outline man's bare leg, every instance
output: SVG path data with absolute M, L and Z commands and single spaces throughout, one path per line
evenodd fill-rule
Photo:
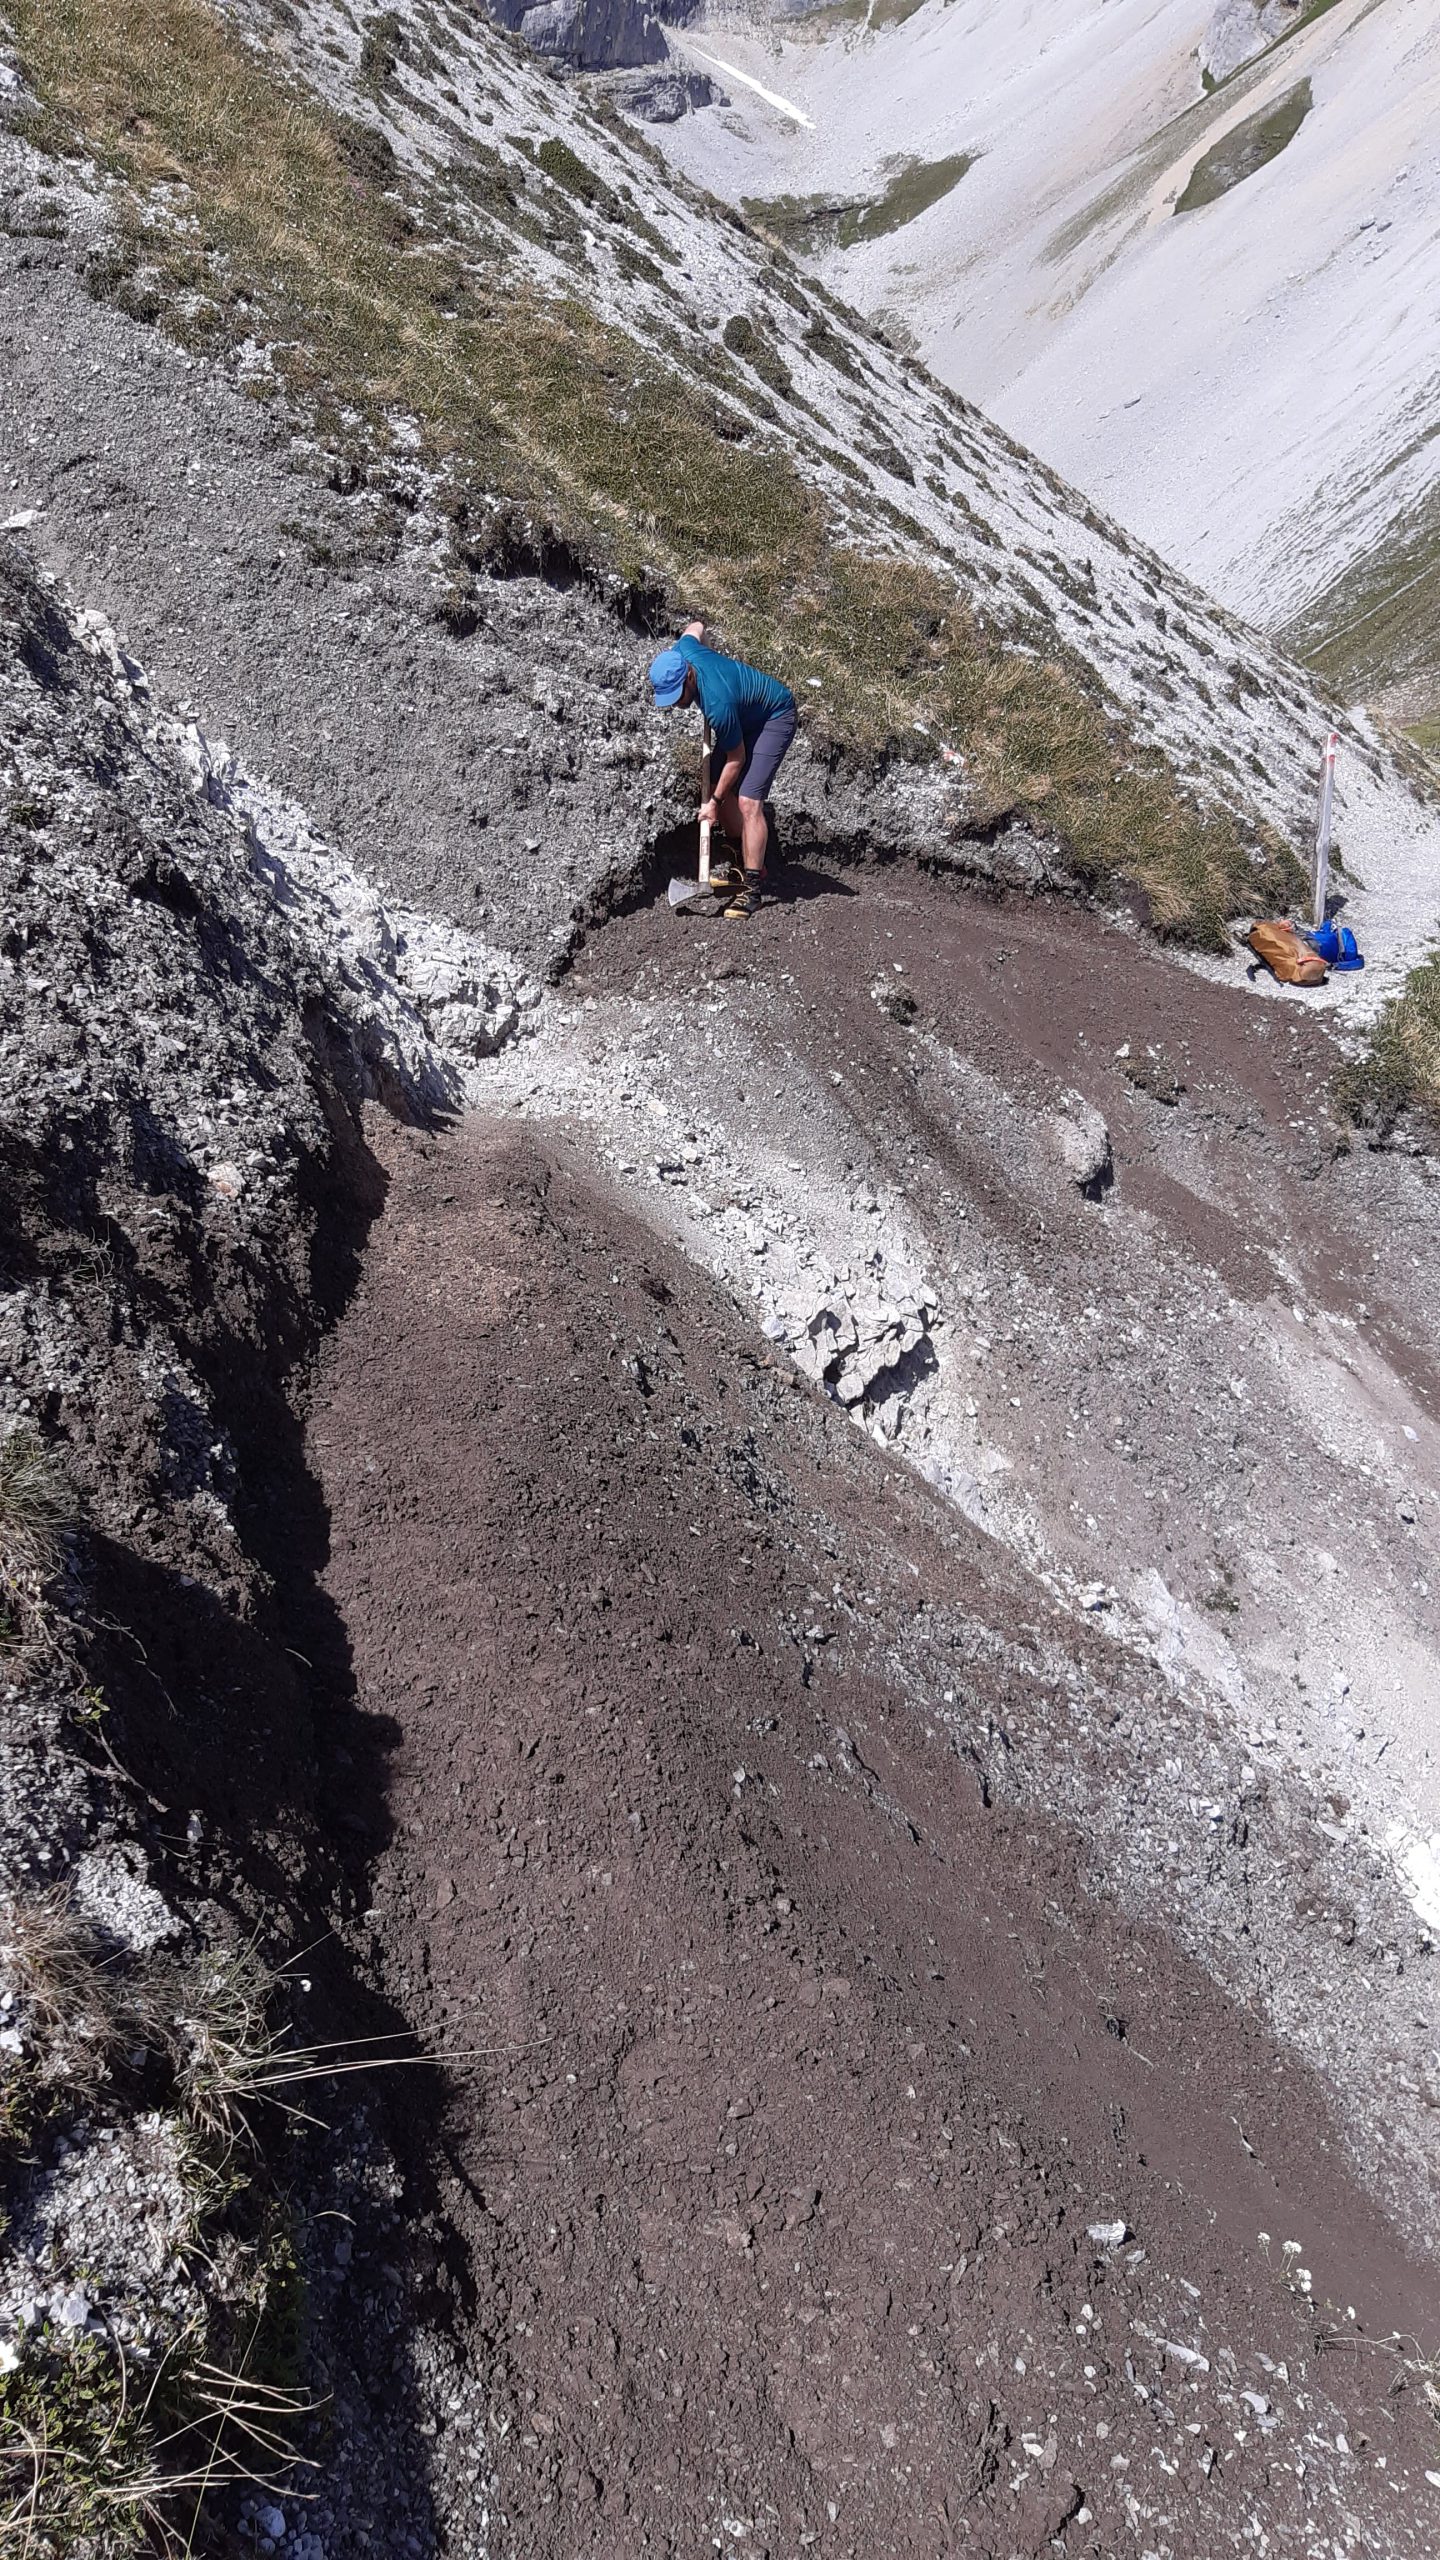
M 769 832 L 763 801 L 739 796 L 744 868 L 747 873 L 762 874 L 765 869 Z
M 717 801 L 720 827 L 723 834 L 726 852 L 733 857 L 742 853 L 744 838 L 744 823 L 741 802 L 733 789 Z

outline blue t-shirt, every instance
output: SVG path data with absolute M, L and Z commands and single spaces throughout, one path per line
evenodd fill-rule
M 795 712 L 794 694 L 778 680 L 744 663 L 711 650 L 687 635 L 674 644 L 695 672 L 697 697 L 722 756 L 728 756 L 740 743 L 750 748 L 767 722 L 781 712 Z

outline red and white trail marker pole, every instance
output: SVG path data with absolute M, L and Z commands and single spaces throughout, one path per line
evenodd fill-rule
M 1329 882 L 1336 755 L 1339 744 L 1339 733 L 1331 732 L 1328 737 L 1323 758 L 1318 823 L 1312 866 L 1312 931 L 1318 931 L 1325 921 Z

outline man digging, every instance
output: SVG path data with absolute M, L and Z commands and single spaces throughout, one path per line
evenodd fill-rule
M 655 657 L 648 673 L 658 707 L 684 708 L 698 702 L 713 735 L 715 750 L 724 760 L 700 815 L 702 823 L 720 824 L 730 845 L 742 848 L 743 881 L 725 912 L 738 918 L 753 915 L 761 904 L 769 833 L 764 804 L 775 775 L 796 734 L 797 706 L 789 689 L 772 676 L 704 646 L 705 624 L 697 620 L 687 625 L 676 643 Z

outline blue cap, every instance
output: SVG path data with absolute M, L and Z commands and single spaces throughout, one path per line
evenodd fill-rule
M 689 670 L 688 661 L 678 648 L 671 647 L 658 654 L 650 665 L 649 676 L 656 702 L 661 707 L 673 707 L 679 702 Z

